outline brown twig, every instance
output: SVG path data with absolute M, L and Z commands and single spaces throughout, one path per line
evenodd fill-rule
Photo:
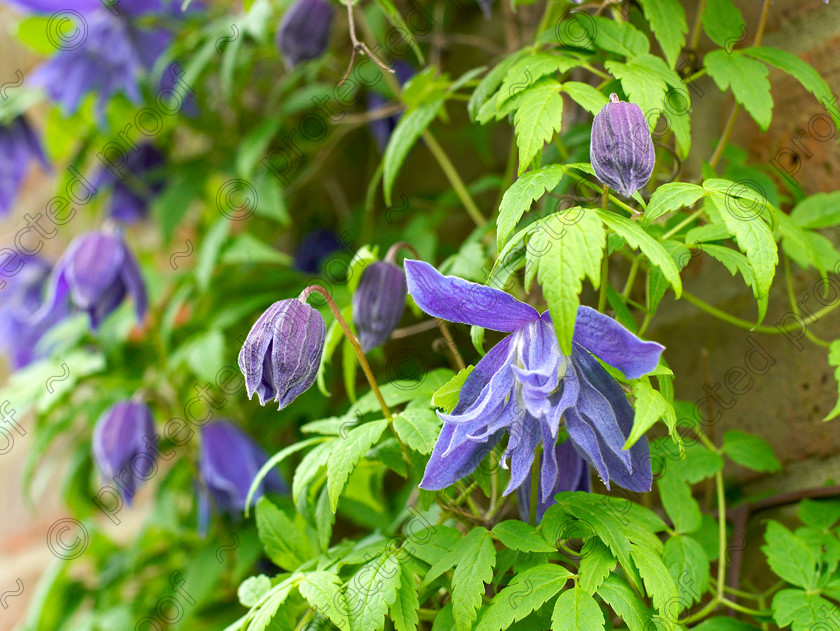
M 366 55 L 383 70 L 392 74 L 396 72 L 377 57 L 364 42 L 360 41 L 357 37 L 355 29 L 355 22 L 352 4 L 352 0 L 347 0 L 347 8 L 349 27 L 349 32 L 353 48 L 352 48 L 350 61 L 347 69 L 344 75 L 337 85 L 341 86 L 344 83 L 351 73 L 354 63 L 356 54 L 359 53 Z

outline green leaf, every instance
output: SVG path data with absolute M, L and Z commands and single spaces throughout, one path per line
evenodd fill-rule
M 485 589 L 484 583 L 491 583 L 496 557 L 496 553 L 490 533 L 484 527 L 475 527 L 456 545 L 458 560 L 452 579 L 452 593 L 453 615 L 458 631 L 468 631 L 476 618 L 476 608 L 480 606 Z
M 675 432 L 677 419 L 673 406 L 656 390 L 651 385 L 648 378 L 644 378 L 637 381 L 634 385 L 634 405 L 635 413 L 632 430 L 623 448 L 628 449 L 633 446 L 658 419 L 662 418 L 671 433 Z
M 208 230 L 200 247 L 198 253 L 198 262 L 194 272 L 197 283 L 199 287 L 202 291 L 206 291 L 209 286 L 218 257 L 223 245 L 227 240 L 232 222 L 225 217 L 222 217 Z
M 401 576 L 399 589 L 396 598 L 389 611 L 390 618 L 394 625 L 395 631 L 416 631 L 419 618 L 419 603 L 414 571 L 408 563 L 402 563 L 400 569 Z
M 840 339 L 832 341 L 829 349 L 828 360 L 829 365 L 835 367 L 835 380 L 838 386 L 838 400 L 834 407 L 823 420 L 828 421 L 833 419 L 840 415 Z
M 393 186 L 399 171 L 409 151 L 414 145 L 419 137 L 428 127 L 437 115 L 444 102 L 444 98 L 438 98 L 402 115 L 389 140 L 383 159 L 383 188 L 386 205 L 391 205 Z
M 556 548 L 548 544 L 537 531 L 535 528 L 526 523 L 519 520 L 509 520 L 498 523 L 491 532 L 509 549 L 524 552 L 555 552 Z
M 826 530 L 830 528 L 840 520 L 840 501 L 832 500 L 817 500 L 803 499 L 798 508 L 798 515 L 802 522 L 809 526 L 813 527 L 820 530 Z
M 781 465 L 769 444 L 761 438 L 738 430 L 729 430 L 724 435 L 722 449 L 727 456 L 737 463 L 754 471 L 763 472 L 776 472 L 781 469 Z
M 573 588 L 565 591 L 558 597 L 553 610 L 551 631 L 603 631 L 605 624 L 603 613 L 597 603 L 591 595 L 577 585 Z
M 544 605 L 560 591 L 573 574 L 560 565 L 543 563 L 520 572 L 512 579 L 508 585 L 494 596 L 489 607 L 485 608 L 475 631 L 500 631 L 508 629 L 513 623 L 521 620 Z
M 317 503 L 315 509 L 315 519 L 316 527 L 320 549 L 323 551 L 328 549 L 330 540 L 332 535 L 332 529 L 335 522 L 335 515 L 330 508 L 328 488 L 325 484 L 319 493 Z
M 244 606 L 250 608 L 269 592 L 271 588 L 271 581 L 269 577 L 263 574 L 255 576 L 251 576 L 240 584 L 237 590 L 237 596 L 240 603 Z
M 426 455 L 431 454 L 440 431 L 441 423 L 434 411 L 424 408 L 409 408 L 394 417 L 394 428 L 404 443 L 414 450 Z
M 561 128 L 563 100 L 559 92 L 561 84 L 554 79 L 543 78 L 536 82 L 520 95 L 517 95 L 517 102 L 521 99 L 514 117 L 515 132 L 519 154 L 518 176 L 525 172 L 546 143 L 550 142 L 555 132 L 559 132 Z
M 758 124 L 762 131 L 767 131 L 772 115 L 773 103 L 767 69 L 763 64 L 735 50 L 730 53 L 719 49 L 707 54 L 704 59 L 706 69 L 721 91 L 731 88 L 736 101 L 746 109 Z
M 670 86 L 686 95 L 685 87 L 679 77 L 661 58 L 647 54 L 636 56 L 627 63 L 612 61 L 605 62 L 605 68 L 614 76 L 621 81 L 622 87 L 630 100 L 640 106 L 648 121 L 649 127 L 653 130 L 659 117 L 651 115 L 657 111 L 664 112 L 665 96 Z
M 256 520 L 259 538 L 265 549 L 266 553 L 273 562 L 280 567 L 289 570 L 294 570 L 314 555 L 311 545 L 305 534 L 299 530 L 295 523 L 265 497 L 261 497 L 257 503 L 256 512 Z
M 600 280 L 600 266 L 606 243 L 606 234 L 596 213 L 578 206 L 564 211 L 559 211 L 535 224 L 536 233 L 532 238 L 528 252 L 529 262 L 537 271 L 537 276 L 548 304 L 562 354 L 571 354 L 573 330 L 584 276 L 588 277 L 597 290 Z
M 707 590 L 710 579 L 710 562 L 701 545 L 695 540 L 689 537 L 681 536 L 675 536 L 666 541 L 663 553 L 663 560 L 678 588 L 678 611 L 669 613 L 676 613 L 688 608 L 695 602 L 699 602 Z
M 532 203 L 558 186 L 565 172 L 563 165 L 551 165 L 546 167 L 527 172 L 516 180 L 504 194 L 500 206 L 497 221 L 497 245 L 500 252 L 508 241 L 517 224 L 525 212 L 529 211 Z
M 627 21 L 619 21 L 598 16 L 594 17 L 575 15 L 581 30 L 594 29 L 595 45 L 600 49 L 630 58 L 648 53 L 650 48 L 648 38 L 640 31 Z
M 674 67 L 681 51 L 685 44 L 685 38 L 688 31 L 684 9 L 678 0 L 641 0 L 643 12 L 658 40 L 670 67 Z
M 335 441 L 336 445 L 329 457 L 327 463 L 327 475 L 331 510 L 335 513 L 339 497 L 352 471 L 368 450 L 378 441 L 388 424 L 387 420 L 381 420 L 363 424 L 359 427 L 352 429 L 344 440 Z
M 433 394 L 432 405 L 442 409 L 448 414 L 455 408 L 458 402 L 461 389 L 468 376 L 472 372 L 473 366 L 468 366 L 461 370 L 448 382 Z
M 829 193 L 817 193 L 806 198 L 797 204 L 790 213 L 790 218 L 803 228 L 815 229 L 832 227 L 840 223 L 840 191 L 834 191 Z
M 349 629 L 350 622 L 348 616 L 346 598 L 342 588 L 343 582 L 337 575 L 331 572 L 317 571 L 305 574 L 299 586 L 300 593 L 315 611 L 326 617 L 340 629 Z
M 826 102 L 832 103 L 836 101 L 829 85 L 812 66 L 798 57 L 782 49 L 773 47 L 755 47 L 745 49 L 741 52 L 745 55 L 758 59 L 779 69 L 797 79 L 807 91 L 820 101 L 832 117 L 836 125 L 840 126 L 840 116 L 837 112 L 837 107 L 828 108 Z
M 241 233 L 232 239 L 222 254 L 221 262 L 225 264 L 239 264 L 244 263 L 249 264 L 258 263 L 291 266 L 293 262 L 292 257 L 272 247 L 249 233 Z
M 615 575 L 609 575 L 598 590 L 598 594 L 618 615 L 630 631 L 649 631 L 657 626 L 652 621 L 652 616 L 650 611 L 623 579 Z
M 472 94 L 468 103 L 468 111 L 471 119 L 474 123 L 477 119 L 480 109 L 497 90 L 508 71 L 527 51 L 525 48 L 506 57 L 496 66 L 485 75 Z
M 579 82 L 572 81 L 563 83 L 562 87 L 562 91 L 566 93 L 579 105 L 590 113 L 594 115 L 600 112 L 609 101 L 608 97 L 591 85 Z M 611 19 L 610 23 L 615 23 Z
M 657 554 L 645 548 L 634 545 L 631 548 L 631 555 L 638 569 L 648 595 L 652 599 L 654 606 L 660 613 L 668 629 L 673 629 L 676 620 L 673 615 L 668 614 L 667 605 L 677 597 L 677 587 L 668 569 Z
M 295 468 L 292 486 L 293 495 L 293 501 L 297 504 L 301 494 L 322 468 L 326 466 L 328 458 L 334 447 L 333 441 L 328 441 L 318 445 L 304 456 L 298 466 Z
M 698 503 L 693 497 L 689 484 L 679 477 L 677 473 L 672 470 L 658 480 L 657 486 L 664 509 L 673 522 L 675 530 L 680 533 L 690 533 L 699 529 L 702 523 L 702 517 Z
M 710 244 L 703 244 L 702 251 L 723 264 L 733 276 L 740 272 L 746 285 L 751 287 L 755 296 L 758 301 L 759 319 L 763 319 L 766 312 L 768 301 L 766 296 L 761 296 L 761 290 L 755 278 L 755 275 L 748 259 L 741 253 L 727 247 Z
M 642 217 L 642 224 L 646 226 L 669 212 L 685 207 L 690 207 L 707 194 L 701 186 L 695 184 L 679 182 L 671 182 L 659 186 L 653 193 Z
M 579 568 L 577 585 L 590 594 L 594 594 L 616 566 L 617 562 L 606 546 L 598 538 L 590 538 L 584 544 L 581 550 L 581 559 Z
M 772 603 L 773 616 L 776 622 L 784 629 L 790 624 L 792 631 L 813 631 L 826 627 L 826 612 L 831 612 L 836 609 L 833 604 L 814 593 L 810 593 L 797 589 L 784 589 L 774 595 Z
M 733 4 L 732 0 L 707 0 L 702 16 L 702 22 L 704 30 L 711 40 L 715 42 L 719 47 L 723 47 L 727 50 L 731 50 L 727 44 L 738 40 L 747 33 L 743 18 L 738 8 Z
M 536 53 L 520 59 L 506 74 L 503 82 L 497 94 L 495 107 L 500 108 L 509 99 L 517 99 L 536 82 L 544 76 L 565 72 L 582 64 L 584 60 L 566 55 L 559 55 L 548 53 Z
M 265 153 L 272 139 L 280 127 L 282 119 L 278 117 L 264 119 L 254 127 L 240 142 L 236 154 L 236 172 L 239 177 L 247 179 L 252 176 L 257 163 Z
M 816 569 L 817 561 L 810 547 L 802 540 L 776 521 L 768 520 L 765 535 L 765 545 L 761 548 L 767 557 L 768 564 L 775 574 L 789 583 L 807 589 L 813 589 L 816 585 Z
M 389 608 L 396 600 L 401 577 L 399 563 L 394 554 L 385 553 L 367 563 L 349 580 L 345 591 L 350 619 L 349 631 L 382 631 L 385 626 L 385 617 Z

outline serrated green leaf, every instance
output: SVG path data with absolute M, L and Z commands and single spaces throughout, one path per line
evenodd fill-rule
M 762 297 L 761 292 L 754 275 L 753 269 L 748 260 L 743 254 L 727 247 L 710 244 L 703 244 L 702 251 L 722 263 L 734 277 L 739 272 L 742 276 L 746 285 L 752 288 L 754 294 L 758 302 L 759 315 L 759 319 L 763 319 L 766 312 L 768 302 L 766 296 Z
M 524 522 L 517 520 L 508 520 L 499 523 L 493 528 L 492 532 L 508 549 L 517 550 L 524 552 L 555 552 L 556 548 L 548 544 L 540 535 L 535 528 Z
M 249 608 L 253 606 L 271 590 L 271 579 L 263 574 L 255 576 L 251 576 L 240 584 L 237 590 L 237 596 L 240 603 L 244 606 Z
M 817 500 L 803 499 L 798 508 L 798 515 L 801 521 L 807 525 L 820 530 L 827 530 L 840 521 L 840 501 L 834 500 Z
M 579 82 L 570 81 L 562 83 L 562 91 L 566 93 L 579 105 L 590 113 L 594 115 L 600 112 L 609 101 L 608 97 L 591 85 Z
M 721 47 L 725 47 L 727 51 L 731 50 L 730 44 L 734 44 L 747 34 L 746 26 L 740 11 L 731 0 L 707 0 L 702 16 L 702 22 L 704 30 L 711 40 Z
M 597 603 L 591 595 L 576 585 L 574 588 L 567 590 L 560 594 L 554 606 L 552 617 L 552 631 L 603 631 L 605 624 L 603 613 Z
M 508 70 L 496 96 L 496 107 L 500 108 L 509 99 L 518 99 L 531 86 L 543 77 L 554 74 L 558 72 L 562 73 L 582 64 L 583 60 L 570 56 L 539 52 L 520 59 Z
M 644 14 L 656 36 L 664 53 L 670 67 L 674 67 L 681 51 L 685 44 L 685 38 L 688 31 L 684 9 L 678 0 L 642 0 L 642 6 Z
M 665 621 L 666 629 L 673 629 L 676 619 L 667 609 L 668 604 L 677 597 L 677 590 L 675 582 L 666 566 L 658 555 L 647 549 L 633 545 L 631 549 L 631 555 L 641 577 L 648 595 L 652 599 L 654 606 L 660 613 L 660 619 Z
M 825 613 L 835 611 L 835 606 L 815 593 L 810 593 L 797 589 L 784 589 L 774 595 L 772 603 L 773 616 L 776 622 L 784 629 L 790 624 L 792 631 L 814 631 L 825 626 L 827 618 Z
M 441 423 L 434 411 L 423 408 L 409 408 L 394 417 L 394 428 L 404 443 L 414 450 L 426 455 L 431 454 L 440 431 Z
M 594 594 L 606 578 L 616 566 L 617 562 L 609 550 L 599 539 L 591 538 L 585 542 L 581 550 L 581 559 L 578 574 L 577 585 L 590 594 Z
M 444 102 L 444 98 L 437 98 L 416 108 L 404 114 L 396 125 L 387 145 L 383 159 L 383 191 L 386 204 L 391 205 L 393 186 L 399 171 L 409 151 L 414 145 L 419 137 L 428 127 L 437 115 Z
M 831 342 L 829 349 L 828 360 L 829 365 L 835 367 L 835 381 L 837 382 L 838 392 L 838 400 L 834 407 L 826 416 L 823 420 L 828 421 L 833 419 L 840 415 L 840 340 L 835 340 Z
M 324 551 L 329 548 L 329 544 L 332 534 L 332 529 L 335 522 L 335 515 L 330 508 L 328 488 L 325 484 L 318 495 L 318 499 L 315 509 L 315 519 L 316 527 L 320 549 Z
M 648 54 L 644 54 L 636 57 L 625 63 L 610 61 L 605 62 L 605 68 L 615 77 L 621 81 L 622 87 L 629 100 L 640 106 L 648 121 L 649 126 L 652 130 L 656 125 L 659 117 L 653 114 L 657 112 L 665 113 L 665 97 L 670 87 L 680 91 L 687 99 L 687 92 L 680 78 L 661 58 Z
M 305 574 L 299 586 L 300 593 L 315 611 L 330 620 L 340 629 L 349 629 L 350 621 L 348 615 L 346 598 L 343 591 L 343 581 L 333 572 L 318 571 Z
M 761 549 L 766 555 L 768 564 L 775 574 L 789 583 L 805 589 L 813 589 L 816 585 L 816 571 L 817 561 L 810 547 L 803 541 L 778 522 L 769 519 L 765 535 L 765 544 Z
M 559 211 L 536 223 L 535 232 L 528 249 L 529 262 L 537 271 L 537 276 L 550 310 L 562 353 L 571 355 L 571 343 L 582 285 L 583 278 L 588 277 L 596 290 L 600 282 L 600 266 L 606 244 L 606 234 L 596 212 L 575 207 L 564 211 Z
M 728 53 L 719 49 L 708 53 L 703 60 L 708 73 L 714 80 L 721 91 L 731 88 L 736 101 L 747 110 L 763 131 L 767 131 L 772 117 L 773 101 L 771 94 L 767 67 L 737 50 Z
M 257 503 L 256 512 L 256 520 L 259 538 L 269 558 L 279 567 L 289 570 L 294 570 L 304 562 L 312 557 L 314 553 L 307 537 L 284 512 L 279 509 L 266 498 L 262 497 Z
M 367 563 L 349 580 L 345 591 L 350 622 L 349 627 L 350 631 L 382 631 L 385 626 L 385 617 L 389 608 L 396 601 L 400 580 L 400 563 L 393 554 L 385 553 Z
M 293 496 L 293 501 L 297 503 L 302 492 L 306 489 L 322 467 L 326 467 L 327 462 L 334 446 L 332 440 L 318 445 L 304 456 L 299 465 L 295 468 L 292 486 Z
M 514 120 L 516 139 L 519 150 L 519 159 L 518 176 L 525 172 L 546 143 L 550 142 L 555 132 L 559 132 L 561 128 L 563 105 L 563 100 L 559 92 L 561 84 L 554 79 L 543 78 L 537 81 L 517 97 L 518 104 Z
M 650 610 L 644 604 L 626 582 L 621 578 L 615 575 L 609 575 L 598 590 L 598 594 L 618 615 L 630 631 L 650 631 L 651 628 L 655 628 Z
M 505 246 L 519 221 L 524 213 L 530 210 L 531 204 L 539 199 L 547 192 L 551 191 L 558 186 L 565 172 L 563 165 L 551 165 L 546 167 L 527 172 L 515 181 L 502 197 L 497 220 L 497 245 L 500 251 Z
M 675 530 L 680 533 L 690 533 L 699 529 L 702 523 L 702 517 L 699 505 L 692 495 L 690 486 L 675 473 L 666 469 L 666 474 L 658 480 L 657 486 L 664 509 L 673 522 Z
M 790 218 L 802 228 L 811 229 L 827 228 L 840 224 L 840 190 L 827 193 L 818 193 L 810 196 L 799 202 L 790 213 Z
M 434 393 L 432 397 L 432 405 L 442 409 L 448 414 L 455 408 L 458 402 L 461 389 L 468 376 L 473 371 L 473 366 L 470 365 L 460 371 L 447 383 Z
M 668 427 L 670 432 L 674 432 L 676 427 L 676 414 L 672 406 L 657 390 L 653 389 L 648 378 L 644 378 L 637 381 L 634 385 L 634 406 L 635 412 L 632 430 L 623 448 L 628 449 L 634 445 L 657 420 L 662 419 Z
M 496 553 L 490 533 L 483 527 L 476 527 L 457 543 L 458 561 L 452 579 L 452 593 L 453 615 L 458 631 L 467 631 L 472 628 L 473 622 L 476 618 L 476 608 L 480 606 L 485 589 L 485 583 L 491 583 L 496 557 Z
M 710 579 L 710 562 L 701 545 L 695 540 L 689 537 L 681 536 L 671 537 L 666 541 L 663 553 L 663 561 L 670 573 L 678 589 L 677 610 L 671 613 L 678 613 L 688 608 L 694 603 L 700 601 L 707 590 Z
M 775 472 L 781 470 L 781 465 L 769 444 L 761 438 L 738 430 L 729 430 L 724 435 L 722 449 L 727 456 L 737 463 L 754 471 L 763 472 Z
M 582 31 L 594 30 L 594 40 L 595 46 L 603 50 L 630 58 L 649 53 L 650 47 L 647 37 L 630 23 L 625 21 L 619 21 L 598 16 L 589 16 L 575 15 Z
M 335 447 L 328 457 L 327 466 L 327 475 L 331 510 L 335 513 L 339 497 L 346 484 L 350 474 L 369 449 L 378 441 L 388 424 L 387 420 L 381 420 L 363 424 L 347 433 L 347 439 L 335 441 Z
M 408 563 L 402 563 L 400 569 L 401 577 L 397 597 L 390 608 L 390 618 L 394 625 L 395 631 L 416 631 L 419 618 L 419 603 L 414 571 Z
M 503 58 L 499 64 L 489 71 L 479 83 L 470 98 L 468 105 L 468 112 L 472 121 L 476 121 L 478 117 L 480 108 L 489 101 L 492 94 L 496 92 L 507 72 L 523 55 L 527 53 L 527 49 L 523 49 Z M 491 107 L 495 108 L 495 101 Z
M 685 207 L 690 207 L 706 194 L 706 190 L 699 185 L 681 182 L 671 182 L 659 186 L 653 193 L 646 209 L 642 217 L 642 223 L 645 227 L 655 220 L 672 211 Z

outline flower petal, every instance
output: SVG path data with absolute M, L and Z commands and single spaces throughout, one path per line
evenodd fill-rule
M 510 467 L 511 475 L 510 482 L 502 495 L 507 495 L 520 486 L 526 481 L 534 460 L 535 450 L 541 439 L 540 425 L 537 419 L 527 413 L 509 428 L 510 436 L 507 449 L 503 458 L 511 457 Z
M 445 423 L 442 429 L 426 467 L 424 477 L 419 487 L 428 490 L 440 490 L 446 488 L 474 471 L 487 454 L 494 448 L 504 434 L 504 429 L 490 436 L 483 442 L 466 440 L 452 450 L 445 456 L 443 454 L 449 449 L 452 436 L 455 428 L 453 424 Z
M 141 322 L 146 314 L 148 304 L 147 299 L 147 295 L 141 272 L 137 262 L 129 249 L 125 245 L 125 254 L 121 272 L 121 277 L 126 289 L 133 297 L 138 318 Z
M 404 263 L 407 277 L 408 292 L 422 310 L 431 315 L 446 320 L 473 325 L 504 332 L 513 332 L 530 322 L 539 319 L 539 314 L 533 307 L 517 300 L 506 292 L 451 276 L 444 276 L 429 264 L 421 261 L 406 259 Z
M 664 346 L 655 342 L 642 340 L 628 330 L 617 321 L 587 306 L 580 306 L 577 313 L 573 340 L 608 364 L 622 371 L 628 379 L 635 379 L 652 371 L 657 365 Z

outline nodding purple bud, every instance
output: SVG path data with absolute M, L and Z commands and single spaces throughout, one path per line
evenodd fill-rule
M 141 483 L 150 479 L 157 471 L 156 457 L 158 450 L 157 441 L 151 411 L 144 403 L 129 401 L 124 401 L 117 403 L 104 412 L 97 422 L 93 434 L 92 446 L 94 461 L 104 477 L 115 481 L 129 504 Z
M 291 68 L 300 63 L 320 57 L 325 51 L 329 42 L 334 9 L 331 4 L 323 0 L 297 0 L 285 13 L 278 29 L 276 39 L 277 46 L 284 56 L 287 63 Z
M 406 276 L 404 270 L 393 263 L 380 261 L 368 265 L 364 270 L 352 300 L 354 324 L 358 333 L 362 350 L 366 352 L 382 344 L 389 339 L 400 320 L 405 309 L 407 292 Z
M 326 325 L 320 313 L 309 305 L 297 299 L 289 299 L 276 302 L 257 320 L 247 337 L 238 357 L 238 364 L 245 378 L 247 392 L 250 399 L 256 393 L 262 406 L 272 400 L 279 402 L 279 409 L 283 408 L 308 389 L 315 381 L 323 352 L 326 333 Z
M 639 105 L 620 101 L 616 94 L 610 94 L 610 100 L 594 118 L 591 135 L 591 164 L 599 180 L 624 196 L 629 197 L 648 182 L 653 170 L 655 157 L 653 144 L 647 121 Z

